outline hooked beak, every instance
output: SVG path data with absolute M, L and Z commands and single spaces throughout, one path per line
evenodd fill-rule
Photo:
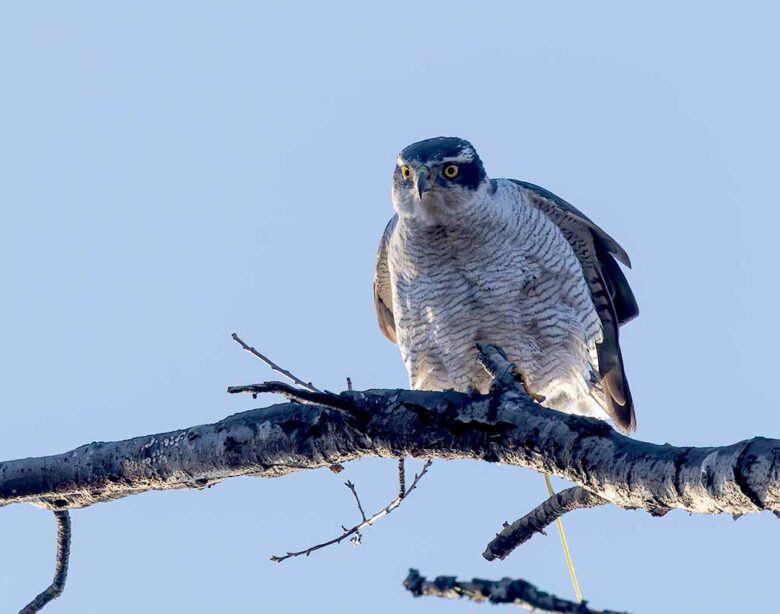
M 417 176 L 416 187 L 418 199 L 422 200 L 423 194 L 431 190 L 433 186 L 432 183 L 432 177 L 430 169 L 426 166 L 424 166 L 419 169 Z

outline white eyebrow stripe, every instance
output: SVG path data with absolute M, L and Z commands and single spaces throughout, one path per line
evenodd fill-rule
M 452 162 L 459 163 L 465 163 L 474 161 L 474 156 L 473 152 L 465 150 L 457 156 L 453 157 L 449 157 L 442 160 L 442 163 Z
M 466 163 L 474 161 L 474 153 L 467 150 L 463 150 L 460 154 L 456 156 L 452 156 L 444 158 L 440 161 L 437 161 L 437 164 L 454 163 Z M 408 163 L 405 159 L 399 156 L 397 159 L 397 165 L 400 166 Z

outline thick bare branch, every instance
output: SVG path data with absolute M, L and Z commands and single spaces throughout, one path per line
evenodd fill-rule
M 488 544 L 483 556 L 486 560 L 503 559 L 510 554 L 513 550 L 527 541 L 536 533 L 544 533 L 544 529 L 564 514 L 577 509 L 594 507 L 607 504 L 608 500 L 578 486 L 566 489 L 555 494 L 529 513 L 511 524 L 505 524 L 503 530 Z
M 151 490 L 202 488 L 239 475 L 277 477 L 294 471 L 324 467 L 337 471 L 343 462 L 366 457 L 470 459 L 520 466 L 560 476 L 584 488 L 547 502 L 518 525 L 518 533 L 539 528 L 567 510 L 605 501 L 627 509 L 643 509 L 658 516 L 675 507 L 696 513 L 740 515 L 765 510 L 780 512 L 780 440 L 757 438 L 721 447 L 681 447 L 651 444 L 626 438 L 601 421 L 562 413 L 541 407 L 525 394 L 502 353 L 485 348 L 484 364 L 497 378 L 490 395 L 400 390 L 350 391 L 338 394 L 300 389 L 278 382 L 233 388 L 233 392 L 275 392 L 295 401 L 233 415 L 213 424 L 115 442 L 93 442 L 65 454 L 0 462 L 0 505 L 27 502 L 60 512 Z M 421 475 L 389 505 L 330 542 L 288 556 L 307 553 L 352 535 L 394 510 L 415 486 Z M 60 565 L 51 592 L 61 591 L 66 565 Z M 67 561 L 67 542 L 60 534 L 61 561 Z
M 538 406 L 515 386 L 487 396 L 446 392 L 391 390 L 356 391 L 337 394 L 311 392 L 276 383 L 255 387 L 255 391 L 291 391 L 290 396 L 310 404 L 288 403 L 233 415 L 217 423 L 111 443 L 94 442 L 62 455 L 24 459 L 0 463 L 0 505 L 18 502 L 35 503 L 54 510 L 74 508 L 150 490 L 203 487 L 240 474 L 274 477 L 298 470 L 330 466 L 368 456 L 473 459 L 521 466 L 563 477 L 623 508 L 641 508 L 657 515 L 675 507 L 689 512 L 742 514 L 765 510 L 780 511 L 780 441 L 760 437 L 722 447 L 682 447 L 652 444 L 629 439 L 599 420 L 565 414 Z
M 31 602 L 21 610 L 19 614 L 33 614 L 40 611 L 47 604 L 61 595 L 64 590 L 68 569 L 70 551 L 71 529 L 71 523 L 68 511 L 55 511 L 54 515 L 57 526 L 57 547 L 55 571 L 52 583 Z
M 559 598 L 537 588 L 532 584 L 523 580 L 506 578 L 497 581 L 475 578 L 470 581 L 459 581 L 455 576 L 439 576 L 430 582 L 415 569 L 411 569 L 403 584 L 414 596 L 433 596 L 451 599 L 465 598 L 477 602 L 488 602 L 494 604 L 508 604 L 518 606 L 533 612 L 545 614 L 619 614 L 609 610 L 595 610 L 589 607 L 586 602 L 580 603 Z

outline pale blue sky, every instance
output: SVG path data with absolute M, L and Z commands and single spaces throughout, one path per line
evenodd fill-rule
M 414 140 L 439 135 L 460 135 L 475 143 L 491 175 L 521 178 L 543 185 L 579 206 L 626 246 L 636 266 L 630 275 L 642 316 L 623 330 L 623 346 L 637 407 L 639 439 L 686 444 L 720 444 L 780 430 L 777 393 L 778 229 L 778 9 L 768 3 L 654 2 L 645 9 L 625 3 L 449 2 L 405 3 L 4 3 L 0 9 L 0 409 L 0 458 L 58 453 L 93 440 L 111 440 L 209 422 L 273 399 L 229 398 L 224 387 L 272 377 L 229 340 L 235 330 L 289 368 L 327 388 L 341 389 L 348 374 L 359 388 L 405 386 L 406 376 L 397 351 L 376 329 L 371 291 L 375 247 L 390 213 L 390 178 L 397 151 Z M 477 605 L 411 598 L 399 585 L 411 565 L 428 575 L 523 577 L 563 596 L 572 595 L 556 535 L 535 538 L 503 563 L 486 563 L 480 553 L 502 522 L 522 515 L 546 496 L 542 477 L 520 469 L 463 462 L 438 462 L 407 504 L 368 532 L 360 548 L 347 544 L 276 566 L 267 557 L 333 536 L 357 515 L 343 479 L 356 481 L 368 509 L 380 508 L 395 491 L 392 460 L 352 463 L 340 477 L 322 469 L 276 480 L 236 479 L 206 491 L 146 494 L 74 512 L 71 570 L 66 592 L 47 613 L 220 611 L 477 612 Z M 775 599 L 780 523 L 769 514 L 744 518 L 665 516 L 603 508 L 570 514 L 565 520 L 582 588 L 594 606 L 648 613 L 764 611 Z M 15 611 L 49 582 L 53 561 L 53 521 L 49 513 L 25 505 L 0 509 L 0 612 Z

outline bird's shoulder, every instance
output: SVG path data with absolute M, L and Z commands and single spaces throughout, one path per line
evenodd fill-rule
M 577 251 L 570 232 L 541 206 L 535 201 L 533 193 L 509 179 L 493 179 L 492 184 L 492 209 L 496 216 L 495 222 L 501 224 L 504 234 L 511 236 L 505 238 L 514 249 L 525 253 L 527 257 L 535 259 L 541 266 L 550 266 L 554 264 L 558 267 L 568 268 Z M 560 258 L 567 254 L 571 254 L 572 258 Z
M 521 197 L 522 201 L 540 210 L 563 231 L 570 243 L 585 242 L 590 251 L 594 248 L 590 245 L 598 243 L 608 253 L 621 263 L 630 268 L 631 264 L 630 259 L 625 249 L 605 231 L 580 210 L 556 194 L 542 187 L 532 183 L 515 179 L 503 178 L 496 181 L 497 185 L 502 187 L 506 190 L 515 190 Z

